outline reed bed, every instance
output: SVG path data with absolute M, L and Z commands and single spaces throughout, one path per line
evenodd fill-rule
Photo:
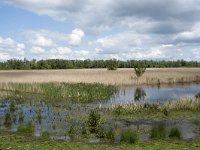
M 151 85 L 156 84 L 179 83 L 200 82 L 200 68 L 152 68 L 154 69 L 149 68 L 145 71 L 144 75 L 137 81 L 136 76 L 133 69 L 129 68 L 130 69 L 119 69 L 112 71 L 105 69 L 79 69 L 57 70 L 31 70 L 21 71 L 23 70 L 15 71 L 0 71 L 0 82 L 6 82 L 31 83 L 38 82 L 36 83 L 51 82 L 59 82 L 78 83 L 82 82 L 83 83 L 99 83 L 117 85 L 132 85 L 141 84 L 139 85 L 146 84 Z
M 116 105 L 111 106 L 113 107 L 107 108 L 107 109 L 115 114 L 120 115 L 125 115 L 143 113 L 158 113 L 160 112 L 167 116 L 168 115 L 173 111 L 199 111 L 200 109 L 200 98 L 198 98 L 194 100 L 192 99 L 186 99 L 174 101 L 169 101 L 163 104 L 164 103 L 144 103 L 126 104 L 120 105 L 122 104 Z
M 82 83 L 75 83 L 77 84 L 69 83 L 50 82 L 48 83 L 14 83 L 8 82 L 10 83 L 0 83 L 0 90 L 3 91 L 19 93 L 23 95 L 24 94 L 38 94 L 43 96 L 44 98 L 52 100 L 56 100 L 60 99 L 61 100 L 65 99 L 66 100 L 70 100 L 78 102 L 91 102 L 97 100 L 105 100 L 112 96 L 117 90 L 115 86 L 109 85 L 105 85 L 97 83 L 92 84 Z

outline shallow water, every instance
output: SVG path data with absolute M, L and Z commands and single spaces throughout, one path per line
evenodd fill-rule
M 87 118 L 90 111 L 95 107 L 99 107 L 99 105 L 108 107 L 114 104 L 123 104 L 139 102 L 163 102 L 169 100 L 174 100 L 184 98 L 194 98 L 197 93 L 200 92 L 200 84 L 190 84 L 186 85 L 179 85 L 155 87 L 148 86 L 138 87 L 128 86 L 119 88 L 119 91 L 108 100 L 103 102 L 101 101 L 88 104 L 74 103 L 67 101 L 62 101 L 54 103 L 48 103 L 44 101 L 25 99 L 27 100 L 14 101 L 16 106 L 16 110 L 12 112 L 10 110 L 11 99 L 4 99 L 0 100 L 0 129 L 7 130 L 15 132 L 19 126 L 28 122 L 32 122 L 35 126 L 34 136 L 41 136 L 42 131 L 49 131 L 51 138 L 62 139 L 70 139 L 68 132 L 71 126 L 72 126 L 79 130 L 74 134 L 80 135 L 80 130 L 82 126 L 85 122 Z M 180 130 L 184 139 L 191 139 L 200 135 L 193 131 L 199 129 L 199 127 L 191 123 L 191 120 L 163 120 L 159 121 L 153 120 L 144 120 L 142 119 L 134 121 L 114 120 L 113 121 L 111 117 L 107 122 L 106 126 L 115 126 L 117 122 L 120 129 L 128 127 L 132 127 L 140 131 L 140 140 L 144 141 L 149 139 L 149 132 L 152 127 L 157 124 L 164 123 L 169 131 L 171 128 L 176 127 Z M 5 117 L 6 113 L 10 113 L 12 118 L 12 122 L 11 126 L 7 127 L 4 125 Z M 101 140 L 94 138 L 89 138 L 87 142 L 94 143 L 99 143 Z M 22 121 L 19 118 L 21 113 L 23 113 L 24 117 Z M 116 142 L 119 142 L 120 137 L 116 137 Z M 41 119 L 37 118 L 40 113 L 42 115 Z M 200 118 L 195 118 L 199 120 Z
M 196 94 L 200 92 L 200 84 L 185 84 L 183 85 L 179 84 L 175 84 L 177 85 L 173 85 L 155 86 L 142 86 L 138 87 L 132 86 L 123 86 L 119 88 L 119 92 L 114 95 L 108 100 L 105 102 L 101 102 L 101 105 L 105 105 L 107 106 L 115 104 L 123 104 L 139 102 L 162 102 L 171 100 L 175 100 L 185 98 L 194 98 Z

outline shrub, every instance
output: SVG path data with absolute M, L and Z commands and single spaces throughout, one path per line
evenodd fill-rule
M 182 135 L 178 128 L 173 128 L 170 130 L 169 137 L 169 138 L 182 139 Z
M 17 131 L 17 133 L 24 134 L 33 134 L 34 130 L 35 132 L 35 128 L 34 124 L 33 124 L 29 122 L 30 123 L 28 123 L 18 126 Z
M 139 137 L 138 132 L 130 128 L 126 128 L 128 129 L 123 129 L 121 133 L 121 140 L 119 141 L 133 144 L 136 143 L 139 139 Z
M 157 125 L 159 126 L 154 126 L 151 130 L 150 138 L 155 140 L 164 139 L 166 138 L 166 134 L 167 134 L 165 125 L 161 123 L 162 124 Z

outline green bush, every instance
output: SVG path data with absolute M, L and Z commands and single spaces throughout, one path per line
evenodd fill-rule
M 171 130 L 170 129 L 169 138 L 180 139 L 182 139 L 182 135 L 178 128 L 173 128 Z
M 121 140 L 119 141 L 133 144 L 135 143 L 139 140 L 139 136 L 138 132 L 130 128 L 126 128 L 128 129 L 123 129 L 121 133 Z
M 33 134 L 34 130 L 35 132 L 35 128 L 34 124 L 33 124 L 29 122 L 30 123 L 28 123 L 18 126 L 17 131 L 17 133 L 24 134 Z
M 167 134 L 166 128 L 164 124 L 161 123 L 161 124 L 154 126 L 151 130 L 150 138 L 156 140 L 165 139 Z

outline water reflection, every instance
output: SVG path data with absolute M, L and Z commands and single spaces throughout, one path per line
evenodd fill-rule
M 144 101 L 146 94 L 145 90 L 143 88 L 139 87 L 137 87 L 134 94 L 134 100 L 137 101 Z

